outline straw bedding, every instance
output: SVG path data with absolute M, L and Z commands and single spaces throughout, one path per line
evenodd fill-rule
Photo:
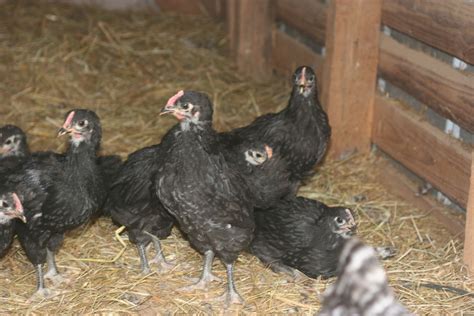
M 188 17 L 165 14 L 123 13 L 40 2 L 11 1 L 0 5 L 0 124 L 11 123 L 19 125 L 27 131 L 33 150 L 63 150 L 63 140 L 53 137 L 64 114 L 70 107 L 87 107 L 97 112 L 102 119 L 104 132 L 103 149 L 104 153 L 117 153 L 123 156 L 139 148 L 158 142 L 164 133 L 176 121 L 168 118 L 159 118 L 158 114 L 166 99 L 181 88 L 207 91 L 216 107 L 215 124 L 218 129 L 228 129 L 245 124 L 259 114 L 285 106 L 289 93 L 288 79 L 276 77 L 266 83 L 255 82 L 236 72 L 234 64 L 226 57 L 226 38 L 222 25 L 203 17 Z M 171 272 L 139 275 L 139 261 L 135 249 L 108 219 L 101 219 L 69 234 L 62 249 L 57 256 L 59 268 L 70 281 L 57 287 L 58 295 L 51 300 L 26 302 L 35 287 L 33 269 L 16 241 L 7 256 L 0 260 L 0 313 L 29 313 L 52 314 L 113 312 L 118 313 L 206 314 L 222 312 L 222 306 L 209 300 L 224 290 L 224 284 L 214 284 L 209 292 L 181 293 L 177 288 L 189 284 L 188 277 L 200 275 L 201 258 L 176 231 L 163 243 L 165 254 L 178 264 Z M 443 229 L 432 217 L 389 195 L 375 182 L 372 168 L 379 158 L 372 156 L 354 156 L 342 161 L 326 161 L 314 178 L 299 193 L 333 205 L 342 204 L 354 209 L 358 217 L 360 237 L 373 245 L 393 245 L 398 251 L 397 257 L 383 262 L 398 298 L 417 314 L 451 314 L 474 311 L 474 299 L 465 294 L 427 288 L 421 284 L 442 284 L 470 292 L 474 291 L 474 282 L 468 278 L 462 263 L 462 243 Z M 227 312 L 268 314 L 285 313 L 310 314 L 319 310 L 320 295 L 332 280 L 314 280 L 306 278 L 295 281 L 269 271 L 254 257 L 243 253 L 236 264 L 237 286 L 248 304 Z M 225 276 L 223 266 L 216 260 L 214 268 L 221 277 Z

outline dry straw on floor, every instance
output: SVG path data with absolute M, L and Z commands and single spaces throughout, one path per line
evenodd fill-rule
M 0 124 L 11 123 L 17 124 L 27 130 L 33 150 L 63 150 L 63 141 L 53 137 L 67 109 L 71 107 L 89 107 L 102 117 L 104 132 L 103 148 L 105 153 L 120 153 L 123 157 L 136 149 L 158 142 L 164 133 L 175 121 L 157 116 L 167 98 L 181 88 L 207 91 L 214 101 L 216 110 L 215 124 L 220 129 L 227 129 L 247 123 L 259 114 L 285 106 L 289 92 L 288 80 L 277 78 L 266 84 L 254 82 L 236 73 L 234 65 L 225 56 L 226 40 L 222 25 L 204 17 L 108 12 L 99 10 L 38 2 L 11 1 L 0 6 Z M 182 293 L 177 288 L 189 284 L 188 278 L 200 274 L 201 258 L 177 232 L 163 242 L 165 254 L 178 264 L 172 271 L 144 276 L 138 273 L 139 261 L 134 247 L 125 240 L 123 246 L 115 237 L 116 227 L 106 218 L 68 234 L 64 246 L 57 256 L 59 267 L 70 281 L 57 287 L 58 297 L 44 301 L 26 302 L 35 285 L 33 269 L 16 241 L 8 256 L 0 260 L 0 313 L 33 313 L 52 314 L 104 312 L 181 314 L 220 313 L 223 307 L 210 301 L 224 290 L 224 284 L 215 284 L 209 292 Z M 388 195 L 373 179 L 372 167 L 378 158 L 361 156 L 341 161 L 327 161 L 316 176 L 301 190 L 301 194 L 322 200 L 330 205 L 343 204 L 355 209 L 360 224 L 359 234 L 370 244 L 396 246 L 399 255 L 383 263 L 397 295 L 413 312 L 426 315 L 474 312 L 474 299 L 461 293 L 426 288 L 421 284 L 436 283 L 473 292 L 474 286 L 462 266 L 462 243 L 451 236 L 431 217 Z M 315 313 L 319 308 L 319 296 L 332 280 L 314 280 L 307 278 L 295 281 L 269 271 L 254 257 L 243 253 L 237 262 L 236 271 L 237 286 L 248 304 L 238 310 L 242 313 Z M 215 267 L 218 275 L 224 277 L 224 268 L 216 260 Z

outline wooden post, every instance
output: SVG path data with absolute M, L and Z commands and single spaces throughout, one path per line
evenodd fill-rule
M 356 151 L 361 152 L 367 152 L 370 148 L 370 138 L 372 122 L 372 107 L 374 102 L 378 56 L 382 0 L 331 0 L 328 10 L 326 29 L 326 59 L 323 72 L 322 87 L 322 103 L 327 110 L 332 128 L 332 137 L 329 156 L 334 157 L 341 157 Z
M 248 74 L 258 79 L 268 79 L 271 72 L 270 61 L 271 57 L 272 37 L 272 29 L 274 18 L 273 1 L 269 0 L 227 0 L 227 17 L 231 54 L 236 60 L 239 71 Z
M 469 191 L 468 204 L 466 210 L 467 213 L 466 218 L 465 234 L 464 249 L 464 263 L 468 266 L 470 273 L 474 275 L 474 150 L 472 153 L 471 167 L 470 186 Z

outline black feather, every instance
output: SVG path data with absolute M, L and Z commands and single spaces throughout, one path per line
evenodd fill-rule
M 287 169 L 291 174 L 291 181 L 299 183 L 313 174 L 314 167 L 324 156 L 329 140 L 331 132 L 327 116 L 320 103 L 318 98 L 316 77 L 313 70 L 307 66 L 297 68 L 293 76 L 293 88 L 288 105 L 285 109 L 277 113 L 266 114 L 259 117 L 249 125 L 229 132 L 220 134 L 221 141 L 236 144 L 243 140 L 254 142 L 262 142 L 268 145 L 280 153 L 287 163 Z M 305 82 L 304 88 L 299 84 Z
M 156 188 L 160 200 L 169 212 L 177 219 L 180 228 L 185 234 L 193 247 L 202 253 L 212 249 L 224 262 L 229 264 L 236 260 L 239 253 L 248 246 L 253 236 L 254 225 L 253 214 L 253 205 L 250 193 L 244 181 L 237 171 L 228 164 L 220 151 L 217 135 L 212 127 L 212 104 L 206 95 L 188 90 L 177 102 L 178 106 L 190 104 L 194 106 L 186 119 L 182 120 L 178 127 L 178 131 L 164 138 L 162 142 L 170 144 L 166 146 L 166 156 L 157 173 Z
M 342 207 L 330 207 L 320 202 L 300 197 L 295 197 L 282 200 L 275 206 L 264 210 L 255 211 L 256 230 L 254 239 L 250 247 L 250 251 L 277 272 L 291 272 L 296 269 L 313 278 L 320 276 L 329 277 L 335 273 L 337 266 L 337 261 L 342 250 L 343 241 L 352 234 L 355 224 L 349 210 Z M 344 229 L 335 221 L 339 218 L 344 221 L 342 225 L 350 224 L 351 230 Z

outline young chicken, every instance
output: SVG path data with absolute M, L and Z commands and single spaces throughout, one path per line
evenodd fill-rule
M 40 157 L 31 157 L 18 169 L 8 175 L 3 192 L 16 192 L 24 208 L 27 222 L 16 225 L 16 231 L 21 244 L 28 258 L 35 267 L 37 275 L 37 295 L 46 296 L 50 293 L 44 286 L 44 277 L 48 277 L 54 280 L 61 280 L 54 259 L 54 253 L 60 248 L 65 232 L 75 228 L 87 222 L 92 214 L 96 212 L 105 194 L 100 171 L 97 165 L 96 152 L 99 148 L 102 132 L 99 118 L 93 111 L 79 109 L 68 112 L 63 126 L 59 131 L 59 135 L 70 134 L 70 143 L 65 155 L 47 155 Z M 42 264 L 48 261 L 48 272 L 43 276 Z
M 137 246 L 141 264 L 142 273 L 147 274 L 151 272 L 146 252 L 146 246 L 151 242 L 153 243 L 156 253 L 154 261 L 161 265 L 165 269 L 170 267 L 163 256 L 159 239 L 167 238 L 170 234 L 174 223 L 174 219 L 162 205 L 154 191 L 153 182 L 158 168 L 161 162 L 163 149 L 161 145 L 153 145 L 139 150 L 129 155 L 127 160 L 120 169 L 116 178 L 111 188 L 106 208 L 110 210 L 112 218 L 118 223 L 126 227 L 129 235 L 129 240 Z
M 377 260 L 376 253 L 373 248 L 365 245 L 354 237 L 346 242 L 339 260 L 338 277 L 335 283 L 328 288 L 325 292 L 321 310 L 318 315 L 323 316 L 349 316 L 353 315 L 366 316 L 395 316 L 412 315 L 406 308 L 397 301 L 393 294 L 392 290 L 389 286 L 385 272 Z
M 293 87 L 289 101 L 288 106 L 280 112 L 267 114 L 259 117 L 249 125 L 229 132 L 220 134 L 221 141 L 237 145 L 240 141 L 263 142 L 275 150 L 279 151 L 287 163 L 287 169 L 291 174 L 291 180 L 298 183 L 312 175 L 314 167 L 324 156 L 329 140 L 331 132 L 327 116 L 320 103 L 318 98 L 316 76 L 310 66 L 301 66 L 295 70 L 293 77 Z
M 10 245 L 13 239 L 14 235 L 14 230 L 15 220 L 19 219 L 26 223 L 26 218 L 25 218 L 22 204 L 17 195 L 9 192 L 10 193 L 1 194 L 0 197 L 0 258 L 4 256 Z
M 282 200 L 274 207 L 263 210 L 256 210 L 255 215 L 256 226 L 255 237 L 250 247 L 250 251 L 276 272 L 284 272 L 295 276 L 295 268 L 310 277 L 315 278 L 319 276 L 328 277 L 335 273 L 339 256 L 342 250 L 343 242 L 352 235 L 356 227 L 354 219 L 350 210 L 343 207 L 329 207 L 321 202 L 301 197 L 295 197 Z
M 26 134 L 18 127 L 13 125 L 6 125 L 0 128 L 0 174 L 6 173 L 13 169 L 25 161 L 26 157 L 29 155 L 29 151 Z
M 241 303 L 242 299 L 235 289 L 233 277 L 233 266 L 240 252 L 248 247 L 253 236 L 254 227 L 253 206 L 250 193 L 244 181 L 236 170 L 228 164 L 220 151 L 217 135 L 212 126 L 212 117 L 213 111 L 211 102 L 205 94 L 192 91 L 181 91 L 170 99 L 162 111 L 163 114 L 172 113 L 180 122 L 176 132 L 163 139 L 166 144 L 172 136 L 172 141 L 158 170 L 155 184 L 159 199 L 170 213 L 176 218 L 180 228 L 194 248 L 205 256 L 203 272 L 199 281 L 189 288 L 205 288 L 207 284 L 215 278 L 211 272 L 213 258 L 216 254 L 225 265 L 227 273 L 227 290 L 222 297 L 226 305 L 233 303 Z
M 11 156 L 24 157 L 29 155 L 29 151 L 26 134 L 19 127 L 12 125 L 6 125 L 0 128 L 0 159 Z
M 13 125 L 6 125 L 0 129 L 0 144 L 4 144 L 0 148 L 0 175 L 4 175 L 7 174 L 27 161 L 31 157 L 38 160 L 47 159 L 54 157 L 59 160 L 65 160 L 65 155 L 52 152 L 37 152 L 31 153 L 28 146 L 27 137 L 22 129 Z M 99 156 L 97 159 L 97 163 L 105 186 L 104 191 L 108 192 L 110 185 L 115 178 L 122 163 L 121 158 L 116 155 L 109 155 L 105 156 Z M 108 215 L 101 206 L 98 215 Z M 103 199 L 105 203 L 106 195 Z
M 286 168 L 286 163 L 279 152 L 274 151 L 271 147 L 263 143 L 258 143 L 252 144 L 247 142 L 243 142 L 238 146 L 224 148 L 223 152 L 227 161 L 241 174 L 252 194 L 254 204 L 256 208 L 267 208 L 272 206 L 282 198 L 296 193 L 297 186 L 289 180 L 290 174 Z

